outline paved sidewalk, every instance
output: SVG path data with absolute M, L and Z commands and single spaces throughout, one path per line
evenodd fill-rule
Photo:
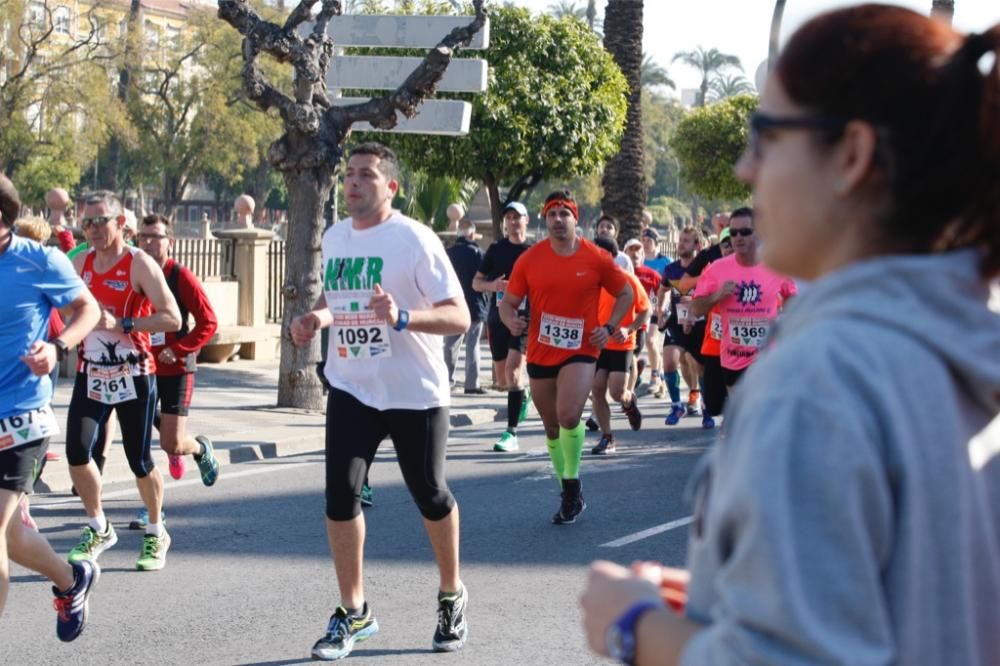
M 323 412 L 276 407 L 279 363 L 238 360 L 227 363 L 200 365 L 196 377 L 196 386 L 188 426 L 189 435 L 204 434 L 211 438 L 222 466 L 255 460 L 300 454 L 323 450 L 325 416 Z M 462 389 L 464 358 L 460 358 L 456 374 L 458 388 L 452 391 L 451 423 L 454 428 L 506 420 L 506 394 L 490 390 L 487 395 L 465 395 Z M 37 491 L 68 492 L 71 486 L 67 463 L 63 458 L 47 464 Z M 128 481 L 133 478 L 118 438 L 112 445 L 103 477 L 110 482 Z M 72 379 L 60 379 L 53 403 L 60 429 L 65 430 L 67 408 L 72 391 Z M 153 444 L 154 460 L 169 484 L 167 458 L 156 439 Z M 490 378 L 489 351 L 485 344 L 481 348 L 484 388 Z M 61 432 L 50 441 L 50 451 L 63 453 L 65 449 L 65 433 Z M 197 466 L 187 457 L 187 478 L 197 478 Z

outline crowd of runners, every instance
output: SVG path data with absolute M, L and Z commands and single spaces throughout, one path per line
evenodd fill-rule
M 492 448 L 499 454 L 516 451 L 530 403 L 537 410 L 559 493 L 551 523 L 571 526 L 587 507 L 581 477 L 587 428 L 599 431 L 591 456 L 616 454 L 612 404 L 636 431 L 653 404 L 666 408 L 665 433 L 689 417 L 723 433 L 695 475 L 690 571 L 642 561 L 630 569 L 604 562 L 593 565 L 582 600 L 587 640 L 594 650 L 625 663 L 998 663 L 1000 620 L 1000 435 L 1000 319 L 986 304 L 1000 254 L 1000 65 L 980 66 L 981 55 L 1000 50 L 1000 29 L 965 37 L 910 11 L 872 5 L 833 12 L 807 23 L 786 46 L 750 126 L 751 144 L 737 166 L 738 177 L 754 185 L 761 212 L 746 206 L 712 218 L 712 242 L 697 225 L 681 229 L 675 257 L 664 256 L 648 216 L 638 236 L 624 238 L 619 220 L 602 213 L 592 240 L 584 237 L 578 203 L 567 189 L 550 192 L 541 210 L 546 237 L 529 241 L 527 207 L 513 200 L 503 208 L 504 236 L 488 247 L 468 282 L 488 298 L 485 323 L 496 384 L 507 396 L 507 424 Z M 88 247 L 71 258 L 13 232 L 21 204 L 12 182 L 0 176 L 0 272 L 8 294 L 0 304 L 0 612 L 7 597 L 9 558 L 52 579 L 59 639 L 70 642 L 82 632 L 101 554 L 119 541 L 102 508 L 101 468 L 114 414 L 144 508 L 133 524 L 144 532 L 136 569 L 163 569 L 172 538 L 166 528 L 163 480 L 150 457 L 154 426 L 177 479 L 191 455 L 206 487 L 214 484 L 220 472 L 210 439 L 187 433 L 197 351 L 211 338 L 217 322 L 198 279 L 170 258 L 171 220 L 155 213 L 132 223 L 114 193 L 88 195 L 80 222 Z M 444 337 L 452 349 L 472 324 L 468 299 L 443 245 L 430 229 L 391 207 L 400 184 L 398 159 L 386 145 L 365 142 L 351 149 L 342 180 L 348 218 L 328 228 L 322 239 L 322 292 L 312 310 L 293 319 L 287 333 L 297 346 L 311 345 L 321 329 L 330 329 L 326 359 L 325 524 L 340 597 L 311 653 L 317 660 L 341 659 L 380 630 L 365 593 L 364 552 L 369 470 L 381 441 L 390 438 L 407 488 L 418 508 L 437 563 L 435 651 L 456 652 L 467 642 L 469 593 L 461 575 L 459 505 L 448 487 L 445 469 L 453 362 L 445 363 Z M 66 461 L 86 516 L 80 543 L 61 559 L 31 525 L 26 500 L 45 463 L 49 438 L 60 430 L 51 408 L 54 368 L 78 345 L 78 359 L 66 425 Z M 930 137 L 869 75 L 875 61 L 908 65 L 899 75 L 939 118 Z M 813 74 L 834 50 L 847 48 L 844 63 L 817 89 Z M 927 154 L 964 175 L 928 173 Z M 933 390 L 938 409 L 914 410 L 924 390 Z M 946 92 L 960 96 L 951 106 L 935 98 Z M 52 224 L 64 252 L 72 241 Z

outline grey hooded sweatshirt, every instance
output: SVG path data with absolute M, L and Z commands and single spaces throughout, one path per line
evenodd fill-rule
M 887 664 L 1000 666 L 1000 315 L 987 308 L 988 288 L 977 275 L 977 253 L 963 250 L 942 255 L 885 257 L 854 264 L 818 281 L 787 307 L 768 347 L 733 393 L 721 439 L 706 457 L 692 485 L 695 510 L 689 553 L 689 617 L 706 625 L 684 649 L 684 665 L 775 664 Z

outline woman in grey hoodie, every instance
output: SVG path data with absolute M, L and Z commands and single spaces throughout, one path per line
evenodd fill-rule
M 694 511 L 687 572 L 645 563 L 628 570 L 607 562 L 594 563 L 582 601 L 587 639 L 594 650 L 634 664 L 1000 664 L 1000 316 L 987 305 L 1000 267 L 1000 27 L 964 36 L 945 24 L 900 7 L 864 5 L 820 15 L 794 34 L 775 65 L 751 125 L 750 147 L 737 166 L 737 175 L 753 185 L 764 262 L 778 272 L 814 282 L 808 291 L 790 303 L 762 355 L 732 394 L 723 436 L 708 455 L 693 483 Z M 663 595 L 682 611 L 671 614 Z

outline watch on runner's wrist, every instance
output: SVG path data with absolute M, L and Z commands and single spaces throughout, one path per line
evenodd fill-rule
M 64 361 L 69 351 L 69 346 L 65 342 L 58 338 L 54 338 L 50 343 L 56 348 L 57 354 L 57 361 L 60 362 Z
M 134 328 L 134 319 L 130 317 L 126 317 L 121 320 L 122 328 L 123 332 L 127 334 L 131 333 Z
M 400 309 L 398 313 L 397 321 L 395 325 L 393 325 L 393 329 L 397 331 L 402 331 L 408 326 L 410 318 L 408 310 Z
M 614 335 L 615 331 L 616 331 L 616 327 L 611 325 L 610 323 L 604 325 L 604 327 L 608 334 L 610 336 Z
M 641 617 L 651 610 L 662 607 L 661 603 L 647 599 L 638 602 L 629 608 L 613 623 L 608 628 L 605 635 L 606 650 L 611 657 L 620 663 L 631 666 L 635 664 L 636 654 L 636 628 Z

